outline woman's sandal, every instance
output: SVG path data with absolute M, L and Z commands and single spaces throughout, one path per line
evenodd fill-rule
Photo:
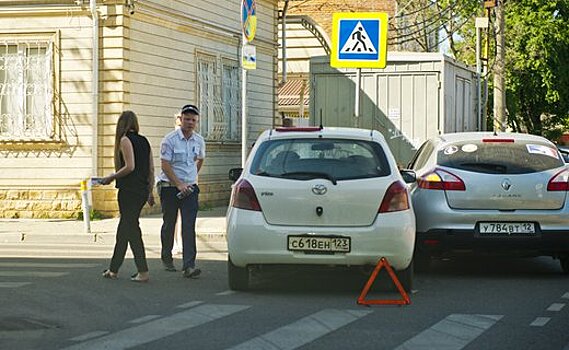
M 132 282 L 145 283 L 149 281 L 149 277 L 143 278 L 141 277 L 139 273 L 136 273 L 131 276 L 131 280 Z
M 118 279 L 118 274 L 110 271 L 110 270 L 106 269 L 108 270 L 104 270 L 102 274 L 103 277 L 109 279 Z

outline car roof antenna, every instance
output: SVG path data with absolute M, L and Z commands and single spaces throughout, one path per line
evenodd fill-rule
M 322 109 L 320 109 L 320 124 L 319 126 L 322 131 L 323 128 L 323 122 Z

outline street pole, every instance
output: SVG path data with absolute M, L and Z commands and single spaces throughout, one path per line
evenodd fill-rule
M 477 84 L 477 110 L 478 130 L 482 131 L 486 130 L 484 121 L 486 116 L 483 114 L 482 109 L 483 104 L 482 101 L 482 78 L 481 80 L 482 72 L 481 47 L 481 30 L 488 27 L 488 22 L 489 22 L 487 17 L 477 17 L 475 22 L 476 30 L 476 62 Z
M 486 27 L 486 38 L 484 54 L 482 71 L 484 76 L 484 82 L 483 86 L 484 90 L 483 103 L 483 114 L 486 121 L 488 114 L 488 106 L 489 96 L 488 91 L 489 69 L 489 61 L 490 39 L 490 24 L 491 11 L 496 5 L 496 0 L 485 0 L 484 3 L 484 8 L 486 11 L 486 16 L 488 23 Z M 495 130 L 494 127 L 495 124 L 493 120 L 492 130 Z M 493 114 L 493 115 L 495 119 L 495 114 Z
M 506 124 L 505 106 L 506 100 L 504 79 L 505 65 L 505 32 L 504 6 L 505 0 L 499 0 L 495 8 L 496 24 L 495 22 L 496 40 L 496 53 L 494 69 L 494 110 L 495 122 L 494 131 L 506 131 Z
M 356 80 L 355 101 L 355 127 L 357 128 L 361 127 L 359 126 L 360 110 L 360 101 L 361 81 L 361 68 L 357 68 L 356 75 Z
M 247 70 L 244 66 L 242 69 L 242 95 L 241 93 L 242 99 L 242 137 L 241 142 L 242 146 L 241 151 L 241 166 L 244 168 L 247 156 L 247 102 L 246 104 L 247 96 Z M 244 35 L 242 37 L 242 45 L 245 45 L 246 39 Z

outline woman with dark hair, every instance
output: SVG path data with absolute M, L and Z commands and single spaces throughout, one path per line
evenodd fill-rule
M 151 207 L 155 203 L 152 191 L 154 178 L 154 168 L 151 148 L 147 139 L 139 133 L 139 126 L 136 114 L 131 111 L 124 111 L 119 117 L 116 128 L 114 154 L 115 172 L 101 179 L 101 183 L 105 185 L 115 180 L 118 191 L 118 202 L 120 214 L 120 220 L 118 225 L 114 250 L 109 269 L 103 271 L 103 277 L 113 279 L 118 278 L 118 271 L 124 260 L 128 245 L 130 245 L 138 272 L 130 277 L 133 282 L 147 282 L 149 278 L 148 268 L 139 220 L 141 211 L 146 201 Z

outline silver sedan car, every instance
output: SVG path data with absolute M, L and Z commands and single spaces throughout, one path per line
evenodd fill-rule
M 555 145 L 543 137 L 532 135 L 511 133 L 495 134 L 487 132 L 473 132 L 442 135 L 424 142 L 408 166 L 417 174 L 417 182 L 411 185 L 411 196 L 416 215 L 416 234 L 415 269 L 427 269 L 432 257 L 448 257 L 464 253 L 527 256 L 550 256 L 560 260 L 563 272 L 569 275 L 569 167 L 564 162 Z

